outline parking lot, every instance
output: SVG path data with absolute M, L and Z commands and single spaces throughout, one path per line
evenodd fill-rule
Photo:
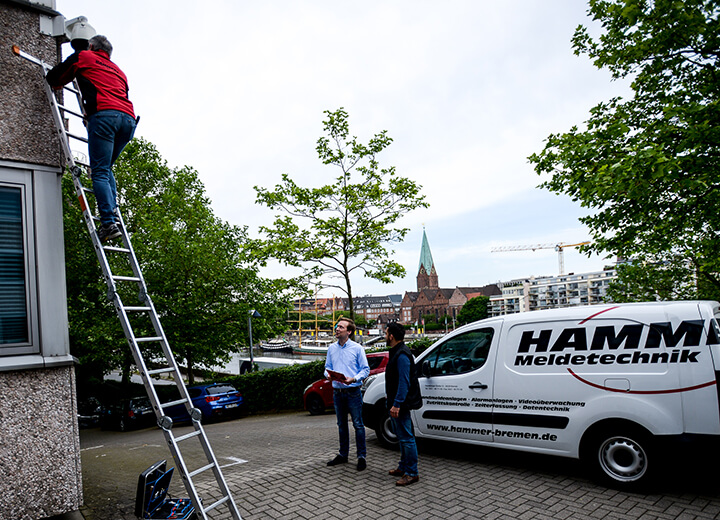
M 386 519 L 553 519 L 720 519 L 720 492 L 716 468 L 701 463 L 685 465 L 660 483 L 654 494 L 628 494 L 597 485 L 587 478 L 577 461 L 440 442 L 420 443 L 420 482 L 404 488 L 396 487 L 387 470 L 395 467 L 398 454 L 380 447 L 372 430 L 368 430 L 368 470 L 357 472 L 353 463 L 329 468 L 325 463 L 337 453 L 337 432 L 334 415 L 310 416 L 305 412 L 255 416 L 207 425 L 206 430 L 243 519 L 293 518 L 304 519 Z M 138 474 L 157 460 L 168 459 L 168 466 L 175 466 L 160 429 L 153 428 L 122 433 L 90 429 L 81 431 L 82 464 L 85 504 L 81 511 L 86 520 L 134 519 L 134 500 Z M 173 496 L 187 496 L 177 474 L 170 488 Z M 225 507 L 211 518 L 231 518 Z M 192 468 L 193 453 L 185 453 Z

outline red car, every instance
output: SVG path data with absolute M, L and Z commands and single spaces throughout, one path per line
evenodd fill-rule
M 313 383 L 306 388 L 303 395 L 304 407 L 311 415 L 316 415 L 324 413 L 326 408 L 334 408 L 332 383 L 327 379 L 322 379 Z M 383 352 L 367 354 L 367 358 L 370 369 L 370 376 L 384 372 L 389 359 L 389 352 Z

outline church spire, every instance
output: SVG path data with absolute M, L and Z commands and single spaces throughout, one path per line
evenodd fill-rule
M 421 249 L 419 268 L 417 278 L 417 287 L 418 291 L 426 289 L 438 288 L 438 278 L 425 230 L 423 228 L 423 237 Z

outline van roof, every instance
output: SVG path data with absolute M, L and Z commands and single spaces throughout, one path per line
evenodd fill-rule
M 720 310 L 720 303 L 713 301 L 694 300 L 696 301 L 671 301 L 649 302 L 606 304 L 550 309 L 518 313 L 489 318 L 463 326 L 458 331 L 468 328 L 477 328 L 477 324 L 502 321 L 509 324 L 524 322 L 542 322 L 560 320 L 575 320 L 582 321 L 601 316 L 607 318 L 632 316 L 636 319 L 645 314 L 654 310 L 658 310 L 678 312 L 687 311 L 689 307 L 697 308 L 705 306 L 710 313 L 717 314 Z

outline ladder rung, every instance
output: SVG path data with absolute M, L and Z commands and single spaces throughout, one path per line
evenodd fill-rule
M 66 133 L 67 135 L 72 138 L 83 142 L 86 143 L 88 143 L 88 139 L 85 137 L 80 136 L 67 132 Z
M 72 83 L 69 84 L 64 86 L 63 88 L 75 94 L 79 94 L 80 93 L 78 90 L 71 86 L 67 86 L 70 85 L 72 85 Z
M 87 188 L 83 186 L 82 189 L 84 192 L 89 193 L 94 193 L 93 189 L 89 188 Z
M 128 307 L 123 307 L 125 311 L 138 312 L 147 312 L 151 310 L 151 308 L 150 307 L 132 306 L 126 306 Z
M 178 400 L 160 404 L 162 408 L 168 408 L 175 405 L 187 403 L 189 401 L 186 399 L 182 399 Z
M 222 498 L 208 507 L 202 510 L 205 513 L 221 505 L 229 500 L 229 495 L 228 497 L 227 495 Z
M 58 105 L 58 109 L 59 108 L 64 112 L 82 118 L 84 117 L 83 114 L 77 112 L 64 106 Z
M 137 277 L 121 276 L 112 276 L 112 279 L 118 281 L 130 281 L 139 282 L 142 280 L 141 279 Z
M 103 246 L 103 249 L 106 251 L 118 252 L 125 253 L 129 253 L 130 251 L 129 249 L 115 246 Z
M 199 431 L 195 431 L 188 434 L 178 437 L 174 438 L 176 442 L 180 442 L 199 435 L 202 433 Z
M 140 338 L 136 338 L 135 341 L 138 343 L 147 342 L 151 342 L 162 341 L 162 337 L 144 337 Z
M 214 467 L 216 465 L 213 463 L 209 464 L 189 473 L 189 477 L 191 478 L 198 474 L 203 472 Z
M 166 373 L 174 372 L 176 370 L 174 368 L 170 367 L 166 367 L 166 368 L 150 370 L 147 372 L 150 376 L 159 374 Z

